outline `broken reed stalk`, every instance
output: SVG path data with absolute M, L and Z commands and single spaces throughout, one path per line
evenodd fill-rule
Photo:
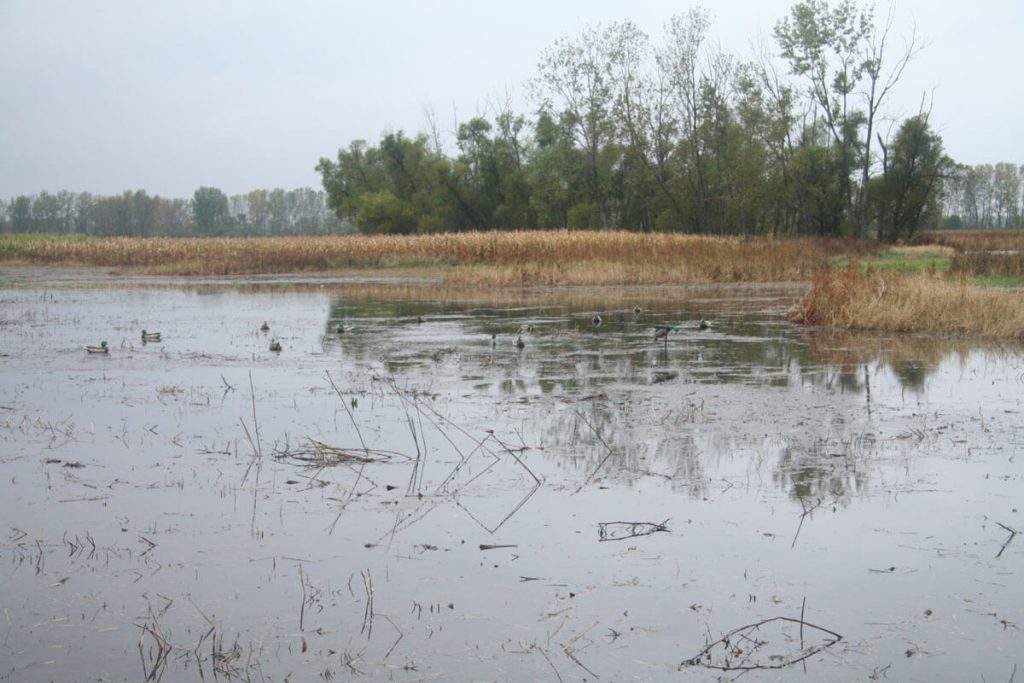
M 578 493 L 587 484 L 591 482 L 613 453 L 613 450 L 600 433 L 582 414 L 579 410 L 574 410 L 575 414 L 587 425 L 606 449 L 605 455 L 591 473 L 577 489 L 574 493 Z
M 364 572 L 359 572 L 363 580 L 364 589 L 366 596 L 366 603 L 364 609 L 364 617 L 362 627 L 360 633 L 366 633 L 367 640 L 371 639 L 374 615 L 374 593 L 372 579 L 369 568 Z
M 300 632 L 304 631 L 304 614 L 305 606 L 307 601 L 305 581 L 304 579 L 302 563 L 299 561 L 298 566 L 301 590 L 302 592 L 302 600 L 300 608 L 300 619 L 299 626 Z
M 995 523 L 1002 528 L 1010 533 L 1010 535 L 1003 544 L 995 558 L 999 559 L 1009 544 L 1020 531 L 996 521 Z

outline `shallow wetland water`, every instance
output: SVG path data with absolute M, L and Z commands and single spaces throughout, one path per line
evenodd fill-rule
M 244 680 L 487 681 L 1010 681 L 1023 678 L 1024 532 L 1024 357 L 1021 346 L 905 336 L 828 334 L 787 324 L 782 316 L 800 290 L 773 288 L 533 291 L 488 297 L 397 285 L 304 281 L 297 284 L 182 283 L 157 288 L 108 283 L 87 287 L 21 285 L 0 290 L 0 619 L 0 681 Z M 678 325 L 665 342 L 652 340 L 655 325 Z M 107 340 L 109 355 L 89 355 L 82 346 Z M 160 343 L 141 344 L 142 328 L 163 334 Z

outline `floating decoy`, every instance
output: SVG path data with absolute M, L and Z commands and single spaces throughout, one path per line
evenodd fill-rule
M 273 352 L 282 352 L 282 346 L 279 341 L 275 340 L 272 340 L 269 346 L 269 350 Z
M 347 327 L 342 323 L 338 323 L 336 330 L 338 334 L 344 334 L 350 331 L 352 327 Z
M 642 312 L 641 306 L 637 305 L 633 308 L 633 313 L 635 316 L 639 316 Z
M 667 345 L 667 337 L 669 333 L 677 330 L 677 326 L 659 326 L 655 328 L 654 335 L 654 342 L 660 339 L 664 339 Z
M 601 325 L 604 322 L 599 314 L 595 314 L 591 320 L 592 324 L 596 327 Z
M 265 332 L 269 331 L 270 327 L 268 323 L 269 322 L 264 321 L 260 328 L 261 332 Z
M 526 334 L 532 334 L 535 328 L 533 324 L 525 324 L 525 323 L 520 326 L 519 331 L 519 335 Z
M 421 324 L 425 322 L 424 318 L 421 316 L 417 316 L 417 318 L 416 322 L 419 324 Z
M 84 348 L 88 353 L 99 354 L 108 354 L 109 352 L 108 346 L 106 341 L 101 341 L 100 345 L 96 346 L 92 345 L 88 345 Z
M 521 336 L 517 336 L 517 338 L 515 342 L 515 346 L 519 349 L 523 349 L 525 347 L 525 343 L 522 338 Z
M 711 326 L 710 322 L 702 318 L 698 325 L 698 330 L 708 330 Z
M 148 332 L 144 328 L 141 332 L 142 343 L 153 342 L 161 342 L 161 333 L 157 332 Z

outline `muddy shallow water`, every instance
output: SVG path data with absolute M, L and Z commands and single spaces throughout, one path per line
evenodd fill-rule
M 269 680 L 645 681 L 778 680 L 1008 681 L 1022 662 L 1024 527 L 1024 351 L 1019 347 L 890 335 L 831 335 L 789 325 L 781 315 L 798 291 L 768 288 L 552 291 L 481 296 L 377 284 L 304 281 L 297 285 L 184 284 L 173 287 L 16 287 L 0 290 L 0 558 L 0 681 Z M 655 325 L 678 325 L 665 342 L 652 340 Z M 109 355 L 89 355 L 82 346 L 108 341 Z M 163 333 L 160 343 L 141 344 L 142 328 Z

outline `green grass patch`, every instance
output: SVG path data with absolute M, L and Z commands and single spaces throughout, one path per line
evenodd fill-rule
M 1001 288 L 1020 288 L 1024 289 L 1024 276 L 986 275 L 978 275 L 967 278 L 968 283 L 981 286 Z

